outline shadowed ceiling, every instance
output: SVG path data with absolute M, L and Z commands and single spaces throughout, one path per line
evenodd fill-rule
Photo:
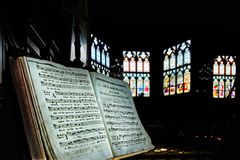
M 240 35 L 239 26 L 234 18 L 238 18 L 236 11 L 230 6 L 228 7 L 226 3 L 217 5 L 216 4 L 212 4 L 193 2 L 156 1 L 156 0 L 141 1 L 131 0 L 116 0 L 112 1 L 108 0 L 91 0 L 89 4 L 90 5 L 91 25 L 91 30 L 99 35 L 104 41 L 117 48 L 122 49 L 157 49 L 161 50 L 184 39 L 193 38 L 197 39 L 199 44 L 206 47 L 214 52 L 240 52 L 238 41 Z

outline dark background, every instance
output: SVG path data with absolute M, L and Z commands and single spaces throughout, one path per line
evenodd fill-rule
M 239 105 L 238 86 L 235 99 L 212 99 L 212 79 L 204 80 L 200 80 L 199 72 L 205 64 L 212 68 L 214 58 L 220 55 L 226 55 L 239 56 L 240 50 L 239 40 L 240 32 L 240 25 L 238 24 L 239 14 L 239 10 L 235 4 L 230 2 L 213 2 L 213 3 L 201 1 L 197 2 L 179 1 L 181 2 L 169 1 L 156 1 L 152 0 L 144 1 L 133 1 L 125 0 L 109 1 L 105 0 L 101 1 L 95 0 L 90 0 L 90 13 L 91 17 L 90 22 L 91 31 L 98 37 L 111 46 L 113 55 L 121 58 L 123 50 L 137 50 L 150 51 L 151 55 L 151 97 L 141 99 L 135 98 L 136 105 L 140 116 L 155 144 L 157 145 L 168 144 L 174 145 L 179 144 L 188 144 L 188 146 L 193 146 L 202 143 L 204 147 L 212 145 L 202 137 L 216 136 L 224 137 L 224 142 L 229 150 L 233 149 L 239 141 L 238 135 L 239 121 Z M 192 60 L 191 69 L 192 78 L 191 91 L 189 94 L 164 97 L 162 91 L 162 82 L 163 50 L 167 48 L 189 39 L 192 40 L 191 56 Z M 196 142 L 194 138 L 196 135 L 204 139 Z M 237 70 L 239 63 L 237 58 Z M 181 132 L 183 136 L 180 136 Z
M 220 143 L 224 145 L 224 151 L 237 150 L 240 140 L 238 131 L 240 127 L 239 113 L 239 92 L 240 86 L 237 84 L 235 99 L 212 99 L 212 78 L 205 81 L 200 80 L 199 70 L 206 64 L 212 67 L 213 59 L 220 55 L 228 55 L 237 56 L 237 82 L 239 82 L 239 74 L 238 70 L 240 50 L 240 38 L 239 12 L 238 5 L 228 2 L 214 2 L 194 1 L 190 2 L 186 1 L 166 1 L 148 0 L 144 1 L 130 0 L 89 0 L 89 31 L 111 47 L 111 56 L 121 59 L 123 50 L 131 50 L 150 51 L 151 55 L 150 61 L 151 73 L 151 96 L 148 98 L 134 98 L 135 103 L 141 120 L 150 136 L 154 145 L 158 146 L 165 145 L 175 145 L 215 147 L 216 141 L 204 137 L 220 137 L 224 140 Z M 60 51 L 66 55 L 69 51 L 69 42 L 66 37 L 70 36 L 69 28 L 72 25 L 70 19 L 72 15 L 68 15 L 66 10 L 72 7 L 76 0 L 71 1 L 65 0 L 33 0 L 35 1 L 26 0 L 20 1 L 8 0 L 3 8 L 7 20 L 19 42 L 24 43 L 25 32 L 27 20 L 34 23 L 41 34 L 43 38 L 50 37 L 54 39 L 59 47 Z M 162 91 L 162 84 L 163 50 L 167 48 L 189 39 L 192 40 L 191 57 L 191 70 L 192 80 L 190 93 L 165 97 Z M 2 108 L 1 117 L 2 127 L 8 129 L 0 132 L 3 138 L 4 149 L 2 152 L 11 157 L 22 157 L 22 159 L 27 159 L 28 151 L 19 110 L 10 77 L 7 77 L 7 82 L 4 87 L 5 91 L 6 104 Z M 199 141 L 193 138 L 197 136 L 201 137 Z M 62 55 L 62 59 L 68 56 Z

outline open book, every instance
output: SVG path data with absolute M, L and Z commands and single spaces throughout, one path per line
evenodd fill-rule
M 118 159 L 141 153 L 146 152 L 154 148 L 149 137 L 142 124 L 139 118 L 127 83 L 118 79 L 113 78 L 94 72 L 90 72 L 84 69 L 67 67 L 53 62 L 27 57 L 20 57 L 16 59 L 10 58 L 10 66 L 14 84 L 18 98 L 20 104 L 25 131 L 32 159 L 49 159 L 66 160 L 70 159 L 93 160 Z

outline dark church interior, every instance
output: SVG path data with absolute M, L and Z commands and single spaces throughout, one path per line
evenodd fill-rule
M 16 57 L 25 55 L 53 61 L 68 66 L 78 67 L 93 70 L 90 63 L 91 57 L 91 34 L 99 38 L 110 47 L 110 75 L 122 75 L 123 51 L 139 51 L 150 52 L 150 97 L 133 97 L 139 116 L 155 147 L 154 151 L 125 159 L 194 160 L 235 160 L 240 159 L 239 149 L 240 137 L 240 110 L 239 91 L 240 87 L 239 78 L 239 60 L 240 47 L 239 43 L 240 31 L 240 25 L 236 22 L 237 16 L 236 9 L 229 6 L 218 7 L 204 4 L 192 4 L 181 2 L 136 1 L 118 0 L 114 1 L 106 0 L 27 0 L 19 1 L 9 0 L 1 6 L 0 19 L 0 105 L 1 141 L 2 146 L 1 157 L 9 157 L 6 159 L 26 160 L 30 159 L 28 147 L 23 127 L 21 115 L 17 98 L 11 79 L 8 60 L 11 56 Z M 164 50 L 187 40 L 191 40 L 191 89 L 187 93 L 165 96 L 163 92 L 163 72 Z M 213 98 L 213 68 L 214 60 L 219 56 L 236 56 L 235 98 Z M 182 150 L 177 153 L 163 153 L 155 151 L 159 148 L 176 149 Z M 120 63 L 119 71 L 114 70 L 114 66 Z M 71 39 L 74 34 L 75 42 Z M 71 60 L 71 53 L 75 54 Z

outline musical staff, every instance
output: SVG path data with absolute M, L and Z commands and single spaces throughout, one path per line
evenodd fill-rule
M 103 122 L 100 120 L 95 120 L 91 121 L 88 121 L 75 123 L 71 123 L 59 124 L 53 124 L 53 125 L 55 129 L 64 128 L 76 127 L 83 126 L 94 125 L 98 124 L 102 124 Z
M 76 145 L 88 142 L 88 143 L 92 141 L 95 141 L 101 139 L 99 140 L 106 138 L 106 135 L 102 135 L 98 136 L 90 137 L 86 138 L 83 138 L 75 140 L 67 141 L 63 142 L 59 142 L 60 146 L 63 147 L 72 145 Z
M 57 75 L 47 74 L 39 73 L 39 77 L 42 78 L 44 78 L 49 79 L 62 81 L 73 82 L 78 83 L 76 82 L 86 83 L 90 83 L 90 81 L 86 79 L 82 79 L 71 77 L 55 76 Z
M 58 99 L 50 99 L 46 98 L 46 102 L 49 103 L 92 103 L 90 102 L 95 103 L 96 103 L 96 100 L 91 98 L 79 99 L 60 99 L 62 98 Z
M 90 113 L 92 114 L 83 114 L 69 115 L 59 115 L 55 116 L 51 115 L 51 119 L 54 120 L 69 119 L 81 119 L 88 118 L 99 119 L 100 117 L 101 116 L 97 113 L 93 114 L 95 113 Z
M 126 110 L 127 109 L 132 110 L 132 106 L 124 104 L 118 104 L 106 103 L 108 104 L 104 103 L 103 106 L 105 108 L 111 109 L 111 108 L 116 109 L 120 110 L 118 109 L 122 109 Z
M 89 97 L 94 97 L 94 94 L 89 92 L 83 92 L 85 93 L 78 92 L 74 92 L 60 91 L 62 92 L 58 91 L 55 91 L 55 94 L 58 95 L 73 96 Z
M 53 67 L 48 66 L 47 68 L 44 64 L 44 66 L 39 64 L 37 64 L 37 69 L 48 72 L 53 73 L 58 73 L 66 75 L 72 76 L 76 75 L 75 76 L 83 77 L 87 77 L 87 74 L 76 72 L 62 69 L 62 68 L 60 69 Z
M 101 133 L 106 130 L 103 128 L 93 128 L 91 129 L 85 129 L 76 131 L 66 132 L 67 135 L 70 136 L 85 135 L 85 134 L 96 133 L 96 132 Z
M 134 113 L 133 111 L 123 111 L 115 109 L 104 109 L 102 110 L 108 114 L 119 114 L 128 115 L 132 115 L 133 117 Z
M 146 141 L 146 139 L 144 136 L 143 138 L 133 139 L 126 140 L 120 141 L 112 142 L 112 144 L 118 146 L 116 145 L 129 144 L 133 144 Z
M 67 106 L 69 107 L 48 107 L 49 111 L 73 111 L 86 110 L 90 110 L 95 111 L 93 110 L 98 110 L 98 106 L 97 108 L 96 104 L 92 103 L 93 104 L 89 103 L 85 103 L 87 104 L 87 106 L 83 106 L 71 107 Z
M 125 127 L 123 128 L 119 127 L 115 127 L 111 126 L 111 128 L 110 126 L 108 130 L 111 132 L 113 131 L 116 132 L 114 131 L 122 132 L 126 132 L 139 131 L 142 129 L 140 128 L 131 128 Z
M 139 138 L 145 135 L 141 132 L 140 133 L 136 133 L 124 134 L 115 135 L 111 136 L 112 140 L 113 141 L 117 141 L 123 139 L 132 139 Z
M 129 120 L 134 120 L 137 118 L 133 116 L 120 115 L 116 116 L 117 115 L 105 115 L 106 118 L 112 119 L 120 121 L 122 121 L 122 119 Z
M 83 89 L 89 89 L 90 91 L 91 87 L 89 86 L 82 86 L 82 84 L 80 85 L 76 85 L 66 84 L 62 84 L 47 82 L 41 81 L 41 85 L 43 86 L 52 87 L 60 88 L 73 89 L 80 89 L 78 90 Z
M 118 122 L 111 121 L 113 122 L 109 121 L 105 123 L 107 123 L 107 125 L 119 125 L 120 126 L 124 125 L 133 126 L 137 126 L 138 124 L 138 122 L 130 122 L 126 121 Z

